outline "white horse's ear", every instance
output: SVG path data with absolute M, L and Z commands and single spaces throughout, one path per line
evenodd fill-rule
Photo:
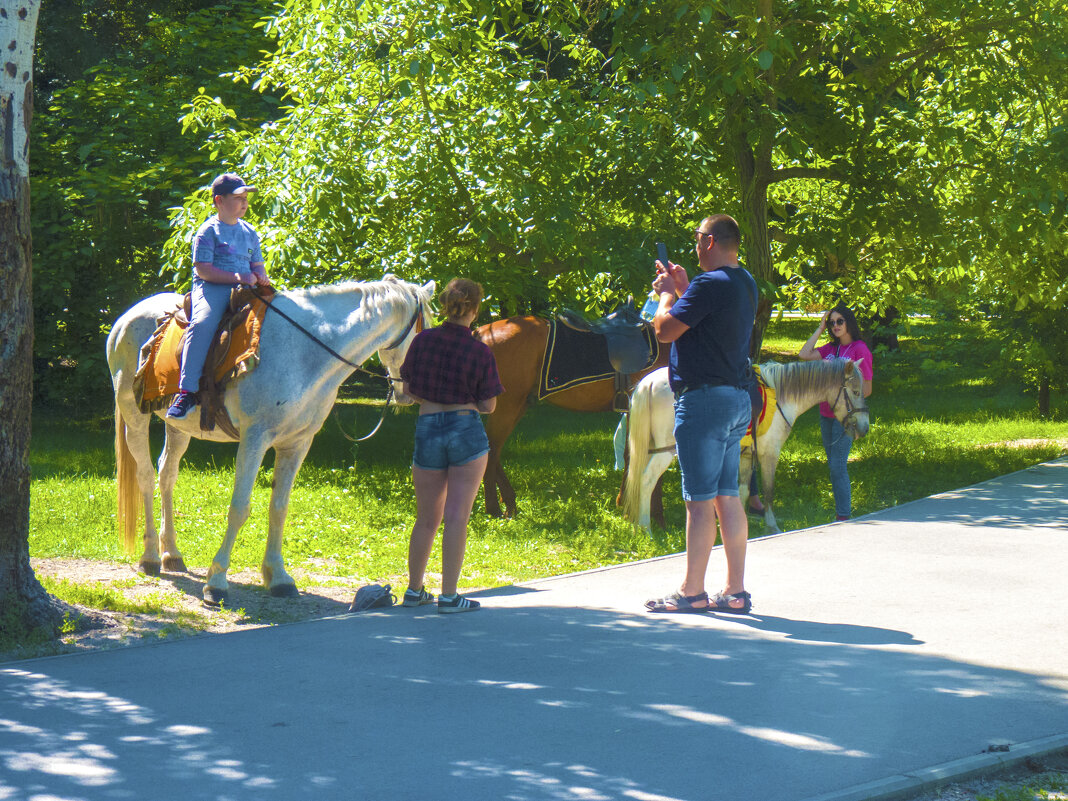
M 433 280 L 429 280 L 423 285 L 422 289 L 427 295 L 429 297 L 433 296 L 436 289 L 436 282 Z

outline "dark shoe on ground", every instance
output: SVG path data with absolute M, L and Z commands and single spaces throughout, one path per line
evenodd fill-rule
M 651 612 L 662 613 L 705 613 L 710 607 L 706 604 L 709 600 L 707 593 L 703 592 L 692 596 L 685 596 L 678 591 L 663 598 L 649 600 L 645 604 L 646 609 Z M 705 601 L 706 605 L 696 606 L 695 604 Z
M 434 595 L 425 590 L 425 586 L 417 590 L 409 588 L 405 591 L 402 605 L 405 607 L 416 607 L 433 603 L 435 599 Z
M 188 416 L 198 404 L 198 398 L 196 393 L 180 390 L 172 404 L 166 413 L 166 417 L 175 420 L 181 420 Z
M 712 611 L 733 614 L 749 614 L 753 606 L 751 596 L 747 591 L 734 594 L 718 593 L 709 599 L 709 605 L 708 609 Z M 732 606 L 730 602 L 740 600 L 743 602 L 742 606 Z
M 480 602 L 466 598 L 458 593 L 451 596 L 442 595 L 438 597 L 437 611 L 441 614 L 447 614 L 476 611 L 480 608 Z
M 765 507 L 759 498 L 754 496 L 750 496 L 747 506 L 747 511 L 751 514 L 761 515 L 765 513 Z
M 836 522 L 840 522 L 845 521 L 850 519 L 850 515 L 836 515 Z

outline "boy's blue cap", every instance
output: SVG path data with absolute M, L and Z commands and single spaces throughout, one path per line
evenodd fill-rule
M 246 185 L 242 178 L 236 174 L 232 173 L 225 173 L 218 176 L 212 183 L 212 192 L 213 196 L 220 195 L 244 194 L 248 192 L 257 191 L 255 187 Z

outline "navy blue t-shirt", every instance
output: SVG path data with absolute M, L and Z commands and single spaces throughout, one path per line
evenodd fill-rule
M 750 273 L 742 267 L 721 267 L 694 276 L 682 297 L 677 300 L 670 311 L 673 316 L 690 327 L 679 339 L 672 343 L 669 366 L 669 381 L 673 390 L 705 384 L 744 387 L 746 383 L 749 351 L 758 294 L 756 283 Z

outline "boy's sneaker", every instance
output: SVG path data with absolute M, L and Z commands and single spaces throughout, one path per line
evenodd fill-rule
M 196 393 L 191 392 L 184 390 L 180 390 L 166 414 L 167 418 L 178 420 L 184 419 L 198 405 L 198 398 Z
M 434 595 L 425 590 L 425 585 L 417 591 L 409 588 L 405 591 L 402 605 L 405 607 L 416 607 L 432 603 L 435 599 Z
M 451 596 L 442 595 L 438 597 L 437 611 L 441 614 L 446 614 L 475 611 L 481 608 L 479 602 L 464 597 L 458 593 Z

